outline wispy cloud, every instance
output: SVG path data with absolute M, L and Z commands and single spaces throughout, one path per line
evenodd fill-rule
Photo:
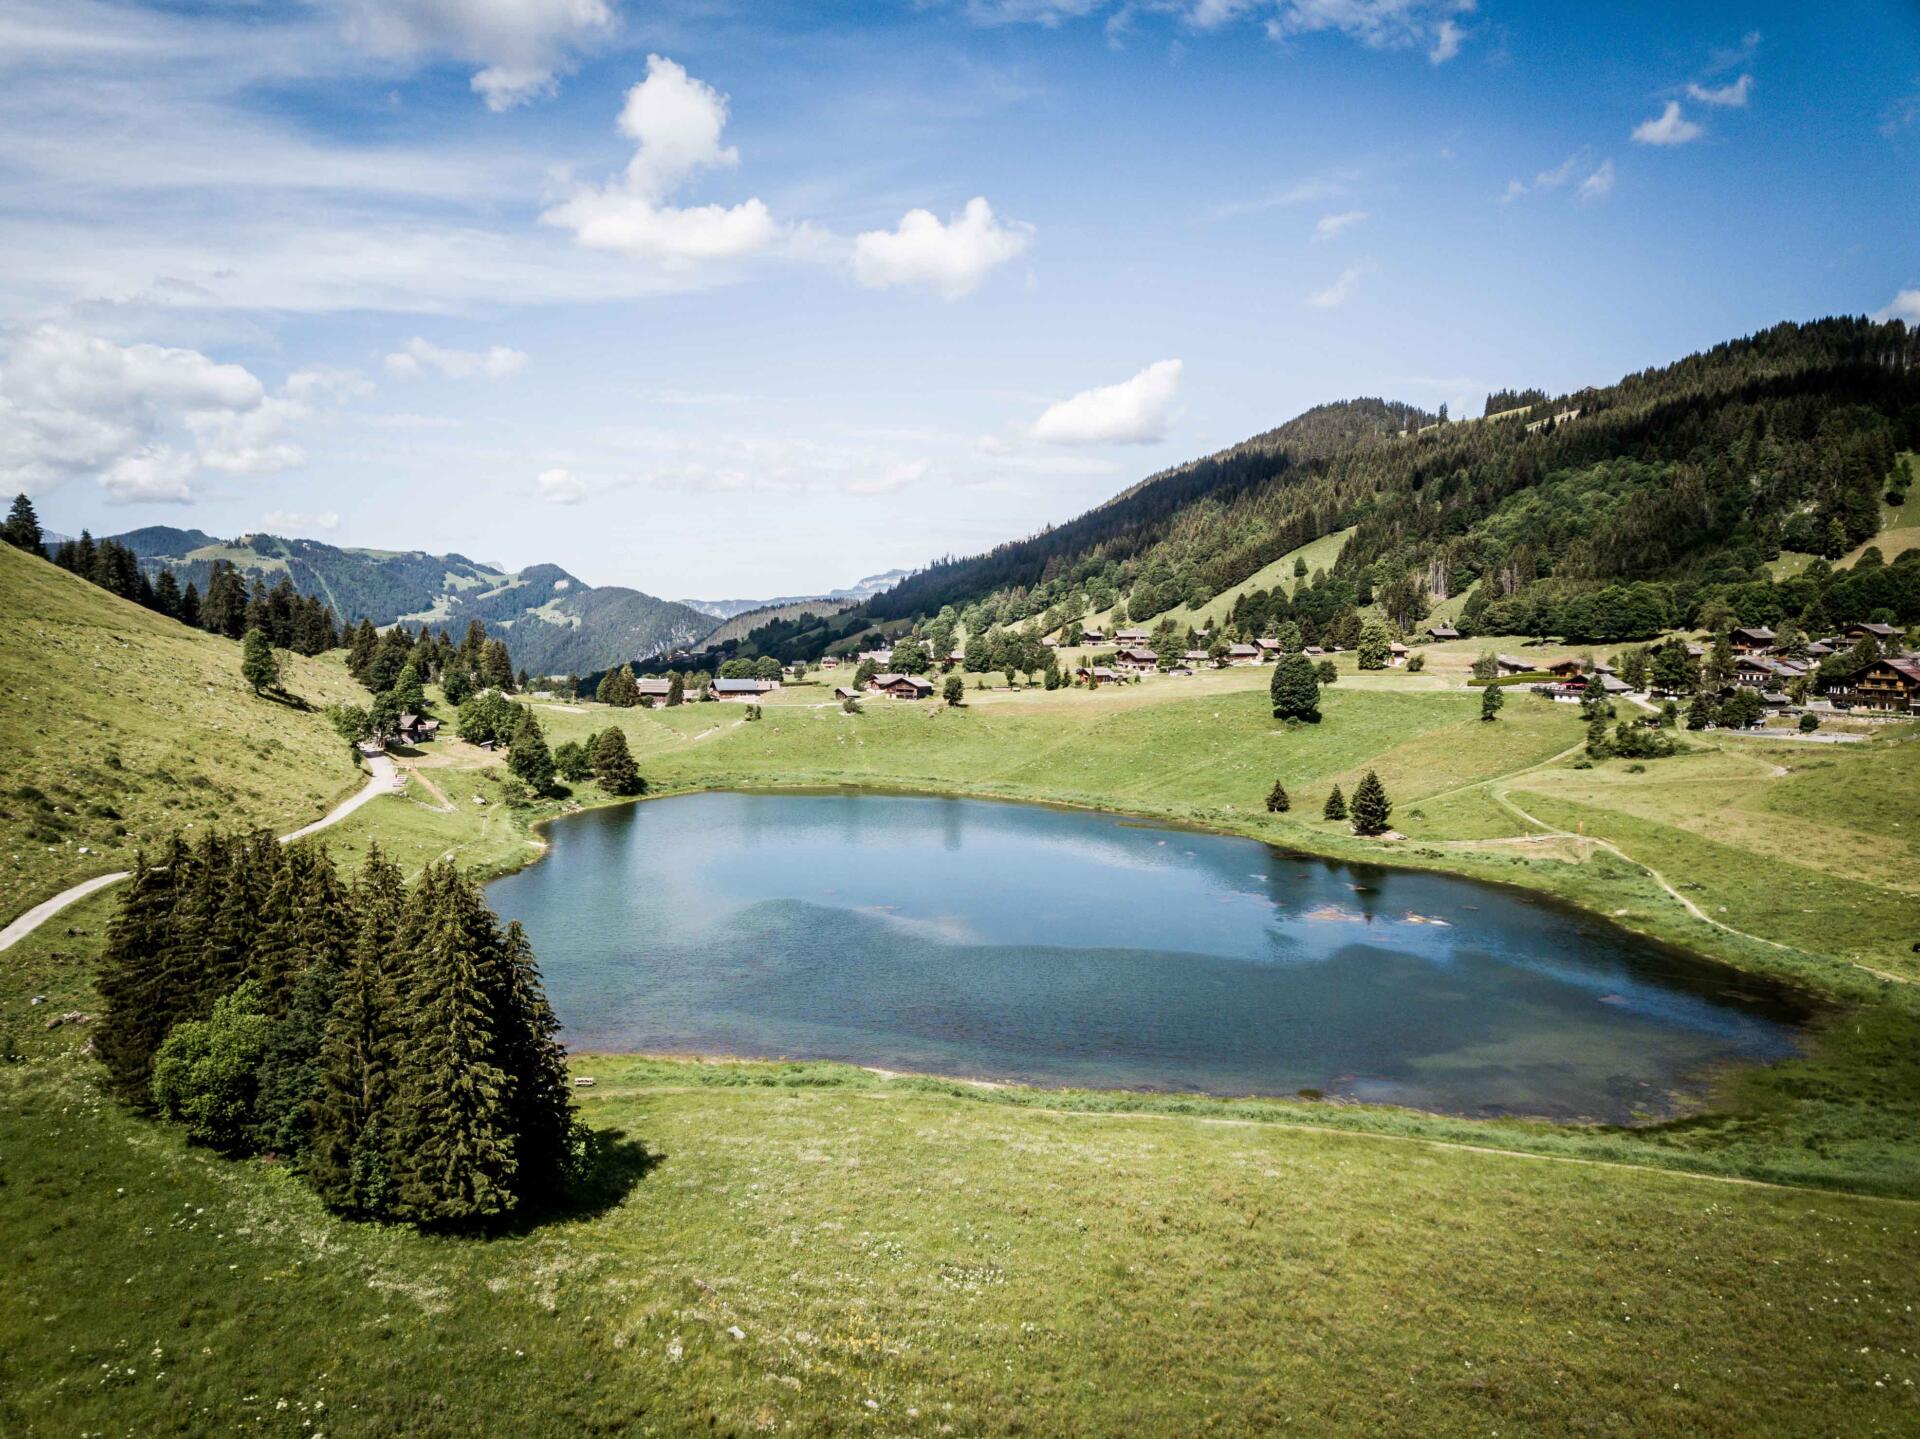
M 1328 240 L 1348 229 L 1370 218 L 1369 212 L 1358 210 L 1323 215 L 1316 223 L 1314 229 L 1314 238 L 1318 241 Z
M 399 378 L 414 379 L 423 377 L 430 371 L 448 379 L 484 378 L 497 380 L 517 374 L 525 369 L 529 358 L 524 352 L 496 344 L 483 351 L 468 351 L 439 347 L 416 335 L 384 360 L 387 373 Z
M 1752 74 L 1743 73 L 1733 82 L 1717 87 L 1702 86 L 1698 83 L 1689 83 L 1686 88 L 1688 96 L 1696 102 L 1715 107 L 1728 108 L 1743 108 L 1747 106 L 1753 86 Z
M 1613 191 L 1615 180 L 1615 169 L 1613 161 L 1609 157 L 1580 182 L 1576 194 L 1579 201 L 1588 202 L 1603 198 Z
M 1352 297 L 1368 268 L 1364 266 L 1352 266 L 1344 270 L 1329 286 L 1309 294 L 1305 303 L 1316 308 L 1333 308 L 1344 304 Z

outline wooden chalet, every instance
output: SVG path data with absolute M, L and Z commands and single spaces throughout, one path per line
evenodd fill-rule
M 1729 634 L 1730 645 L 1736 654 L 1746 654 L 1766 651 L 1775 644 L 1778 635 L 1770 628 L 1765 626 L 1735 627 Z
M 1497 673 L 1504 675 L 1513 675 L 1530 672 L 1533 668 L 1532 662 L 1524 658 L 1508 654 L 1495 654 Z
M 1425 632 L 1429 639 L 1437 642 L 1453 640 L 1461 638 L 1460 632 L 1450 624 L 1444 623 L 1435 623 L 1427 627 Z
M 1209 662 L 1209 652 L 1203 649 L 1186 650 L 1181 657 L 1183 664 L 1197 668 Z
M 1146 630 L 1134 628 L 1117 631 L 1114 636 L 1115 644 L 1122 647 L 1134 647 L 1143 648 L 1149 643 L 1151 636 Z
M 870 693 L 883 694 L 895 699 L 922 699 L 931 697 L 935 690 L 932 682 L 922 677 L 898 673 L 875 674 L 867 683 L 867 689 Z
M 1158 656 L 1150 649 L 1129 646 L 1120 649 L 1116 652 L 1114 663 L 1116 667 L 1137 672 L 1151 672 L 1157 670 L 1159 666 Z
M 1896 713 L 1920 713 L 1920 655 L 1909 654 L 1878 660 L 1854 677 L 1848 689 L 1834 697 L 1842 698 L 1853 707 Z
M 1260 658 L 1260 652 L 1257 646 L 1244 643 L 1234 643 L 1227 648 L 1227 664 L 1241 666 L 1257 664 Z
M 635 686 L 641 706 L 651 708 L 665 705 L 671 692 L 671 681 L 667 679 L 650 677 L 635 680 Z
M 1870 637 L 1880 644 L 1885 645 L 1895 641 L 1900 637 L 1900 630 L 1895 625 L 1867 622 L 1860 622 L 1844 627 L 1843 636 L 1848 642 L 1857 643 L 1860 639 Z
M 1076 676 L 1088 682 L 1090 686 L 1096 688 L 1100 685 L 1120 682 L 1123 676 L 1114 669 L 1104 666 L 1083 666 L 1076 670 Z
M 778 686 L 770 681 L 755 679 L 732 679 L 720 678 L 712 683 L 710 692 L 717 701 L 755 702 Z
M 1389 667 L 1397 668 L 1405 665 L 1409 656 L 1409 651 L 1406 645 L 1398 641 L 1392 641 L 1389 646 Z
M 857 699 L 860 692 L 849 686 L 841 685 L 834 688 L 833 693 L 836 700 L 844 701 L 850 699 Z
M 1085 627 L 1082 632 L 1082 641 L 1084 645 L 1095 646 L 1104 645 L 1107 640 L 1106 631 L 1097 627 Z
M 435 738 L 440 727 L 440 721 L 413 714 L 407 713 L 400 716 L 395 737 L 404 743 L 412 745 L 429 741 Z

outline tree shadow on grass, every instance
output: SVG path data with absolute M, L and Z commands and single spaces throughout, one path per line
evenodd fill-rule
M 545 1227 L 597 1218 L 615 1209 L 668 1156 L 629 1136 L 621 1129 L 600 1129 L 592 1131 L 592 1148 L 588 1170 L 573 1186 L 570 1193 L 556 1204 L 514 1219 L 505 1232 L 523 1234 Z
M 300 712 L 311 712 L 314 706 L 302 696 L 276 688 L 262 690 L 258 692 L 259 697 Z

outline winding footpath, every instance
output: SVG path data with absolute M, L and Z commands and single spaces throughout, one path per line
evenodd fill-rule
M 370 777 L 362 789 L 317 820 L 280 838 L 279 843 L 287 844 L 338 823 L 380 795 L 396 793 L 404 788 L 404 778 L 388 756 L 369 756 Z M 117 872 L 88 879 L 33 907 L 0 930 L 0 952 L 10 948 L 58 913 L 94 893 L 128 877 L 128 872 Z

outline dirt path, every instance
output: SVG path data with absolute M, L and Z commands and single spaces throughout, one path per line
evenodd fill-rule
M 409 765 L 405 767 L 407 773 L 419 781 L 424 788 L 438 800 L 437 806 L 427 806 L 439 813 L 452 813 L 455 807 L 450 799 L 430 778 L 423 768 Z
M 280 838 L 280 843 L 286 844 L 338 823 L 375 798 L 398 792 L 405 783 L 392 760 L 385 756 L 369 757 L 370 776 L 365 786 L 319 819 Z M 26 937 L 55 915 L 88 896 L 129 876 L 129 871 L 91 877 L 30 909 L 0 930 L 0 951 L 4 951 Z

